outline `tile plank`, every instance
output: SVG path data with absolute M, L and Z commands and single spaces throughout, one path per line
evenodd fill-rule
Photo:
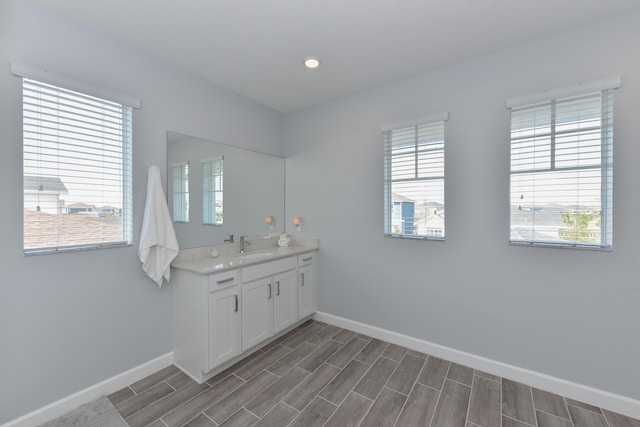
M 400 414 L 407 397 L 404 395 L 385 387 L 381 392 L 360 425 L 362 427 L 393 427 Z
M 283 376 L 265 388 L 250 401 L 244 407 L 259 417 L 263 416 L 272 408 L 294 388 L 298 386 L 310 373 L 298 367 L 294 367 Z
M 325 363 L 318 368 L 297 387 L 288 394 L 283 401 L 294 408 L 300 411 L 304 409 L 327 384 L 341 372 L 338 368 Z
M 387 384 L 388 387 L 405 395 L 409 395 L 416 380 L 426 360 L 406 353 Z
M 354 360 L 342 370 L 324 389 L 319 395 L 321 397 L 335 404 L 340 404 L 353 388 L 361 379 L 365 374 L 369 370 L 370 366 L 357 360 Z
M 609 427 L 609 426 L 603 415 L 594 412 L 588 409 L 584 409 L 573 405 L 569 405 L 568 408 L 574 427 Z
M 299 362 L 297 366 L 310 372 L 314 371 L 321 365 L 330 357 L 344 345 L 333 340 L 329 340 L 319 347 L 303 360 Z
M 245 384 L 241 386 L 229 394 L 213 406 L 204 412 L 209 417 L 216 422 L 220 423 L 224 421 L 233 414 L 241 407 L 265 388 L 278 379 L 278 377 L 268 372 L 264 371 Z
M 240 408 L 237 412 L 227 419 L 224 423 L 220 424 L 220 427 L 245 427 L 253 425 L 259 421 L 259 418 L 252 414 L 244 408 Z
M 397 362 L 400 362 L 407 351 L 407 348 L 394 344 L 390 344 L 385 350 L 382 354 L 382 356 L 388 358 Z
M 390 344 L 387 342 L 376 339 L 373 339 L 356 357 L 355 359 L 367 364 L 372 365 L 378 358 L 386 349 Z
M 277 405 L 260 420 L 254 427 L 274 427 L 287 426 L 299 413 L 299 412 L 285 404 L 281 402 Z
M 521 422 L 512 418 L 507 417 L 503 415 L 502 418 L 502 427 L 532 427 L 531 425 Z
M 269 366 L 267 370 L 279 376 L 283 375 L 319 347 L 307 342 L 303 342 L 290 352 Z
M 342 328 L 332 325 L 328 326 L 311 337 L 307 339 L 307 342 L 312 343 L 310 344 L 320 345 L 329 340 L 333 336 L 337 334 Z
M 472 386 L 473 379 L 474 373 L 474 369 L 452 362 L 450 366 L 446 377 L 454 381 L 459 382 L 463 384 L 468 386 Z
M 186 424 L 185 423 L 184 427 L 217 427 L 219 426 L 203 414 L 201 414 L 196 417 Z
M 491 426 L 500 424 L 501 414 L 501 383 L 496 382 L 482 377 L 476 376 L 471 390 L 471 394 L 468 412 L 468 421 L 481 426 Z
M 332 337 L 332 339 L 339 342 L 344 344 L 346 343 L 353 338 L 356 334 L 355 332 L 346 329 L 342 329 L 336 334 Z
M 194 398 L 183 404 L 162 417 L 162 421 L 169 427 L 179 427 L 199 413 L 205 411 L 236 389 L 246 383 L 235 375 L 231 375 L 212 386 L 208 389 Z
M 316 397 L 295 419 L 288 427 L 321 427 L 331 416 L 336 410 L 337 406 L 323 399 Z
M 417 382 L 441 391 L 443 385 L 449 368 L 450 362 L 433 356 L 429 356 L 418 378 Z
M 573 427 L 573 424 L 567 419 L 555 416 L 551 414 L 539 410 L 536 411 L 538 427 Z
M 442 389 L 440 399 L 435 412 L 431 425 L 434 427 L 465 427 L 467 410 L 471 391 L 471 388 L 462 384 L 450 380 L 446 380 Z
M 532 388 L 535 409 L 569 420 L 569 414 L 564 400 L 561 396 L 545 391 L 534 388 Z
M 341 369 L 345 367 L 369 342 L 365 340 L 356 336 L 354 337 L 328 359 L 326 362 Z
M 108 395 L 107 397 L 114 406 L 116 406 L 128 399 L 136 395 L 128 386 Z
M 609 423 L 611 427 L 640 427 L 640 419 L 633 418 L 620 414 L 611 412 L 607 410 L 603 410 L 605 418 Z
M 250 380 L 252 378 L 292 350 L 281 345 L 278 345 L 269 351 L 261 355 L 247 364 L 234 371 L 237 376 L 246 381 Z
M 369 399 L 352 392 L 351 392 L 330 418 L 324 426 L 325 427 L 358 427 L 362 419 L 368 411 L 373 402 Z
M 304 328 L 297 334 L 293 336 L 289 339 L 282 342 L 281 345 L 293 349 L 325 328 L 325 326 L 317 323 L 313 323 L 308 326 Z
M 173 392 L 173 390 L 166 382 L 162 382 L 129 399 L 116 406 L 116 408 L 122 417 L 126 418 L 141 410 L 156 401 Z
M 134 383 L 129 386 L 136 394 L 138 394 L 172 377 L 181 371 L 175 365 L 171 365 Z
M 535 425 L 536 419 L 531 387 L 514 381 L 509 380 L 502 378 L 502 397 L 503 407 L 502 411 L 504 415 L 529 424 Z
M 354 391 L 362 395 L 371 399 L 375 399 L 378 395 L 399 364 L 399 363 L 387 358 L 380 357 L 371 368 L 359 382 L 354 389 Z
M 412 391 L 407 400 L 396 425 L 404 427 L 428 427 L 433 417 L 440 394 L 438 391 L 421 384 L 416 383 Z
M 132 427 L 138 427 L 145 426 L 158 419 L 199 394 L 210 387 L 207 383 L 199 384 L 194 382 L 180 389 L 174 391 L 132 415 L 124 419 Z

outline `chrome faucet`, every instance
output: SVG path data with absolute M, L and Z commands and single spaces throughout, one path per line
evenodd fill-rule
M 251 242 L 247 241 L 245 241 L 245 237 L 248 237 L 246 236 L 240 236 L 240 253 L 243 254 L 244 254 L 245 249 L 245 245 L 251 245 Z

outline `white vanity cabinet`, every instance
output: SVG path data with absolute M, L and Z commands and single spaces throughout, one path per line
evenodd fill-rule
M 298 319 L 298 297 L 296 283 L 297 257 L 291 257 L 243 268 L 242 299 L 243 303 L 242 314 L 242 351 L 247 350 L 259 344 L 284 329 L 296 323 Z
M 237 286 L 227 289 L 209 293 L 208 332 L 208 367 L 211 369 L 227 361 L 240 354 L 240 339 L 239 335 L 240 327 L 240 303 L 239 288 Z
M 172 268 L 171 283 L 174 287 L 173 316 L 174 363 L 199 383 L 204 381 L 295 326 L 316 311 L 315 257 L 316 251 L 297 253 L 271 260 L 237 264 L 234 257 L 222 271 L 209 273 L 212 261 L 206 259 Z
M 173 322 L 174 362 L 186 372 L 199 381 L 204 380 L 204 373 L 232 359 L 240 354 L 240 311 L 241 307 L 240 282 L 240 270 L 236 269 L 215 274 L 205 275 L 175 268 L 172 272 L 172 281 L 175 285 L 173 304 Z
M 299 301 L 298 305 L 299 309 L 299 318 L 301 319 L 312 314 L 317 310 L 316 295 L 316 261 L 315 263 L 316 252 L 312 252 L 298 255 L 298 288 Z

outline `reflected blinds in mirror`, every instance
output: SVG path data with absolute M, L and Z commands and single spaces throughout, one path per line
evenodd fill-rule
M 210 225 L 223 225 L 223 157 L 215 157 L 202 160 L 203 174 L 203 224 Z
M 173 192 L 172 213 L 174 222 L 180 222 L 189 223 L 189 161 L 171 164 L 173 186 L 172 184 Z

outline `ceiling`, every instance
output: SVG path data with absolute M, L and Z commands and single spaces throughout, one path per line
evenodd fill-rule
M 33 0 L 45 7 L 174 64 L 187 71 L 284 113 L 290 112 L 513 46 L 640 7 L 638 0 L 219 0 Z M 321 61 L 320 69 L 308 70 L 301 65 L 307 56 L 317 56 Z

